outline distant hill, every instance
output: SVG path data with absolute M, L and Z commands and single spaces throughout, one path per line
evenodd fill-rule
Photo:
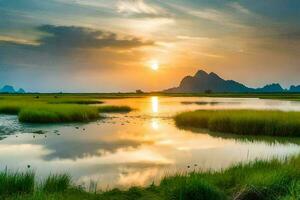
M 13 86 L 8 85 L 4 85 L 6 86 L 2 86 L 4 87 L 0 89 L 0 93 L 26 93 L 24 89 L 21 88 L 17 90 L 15 90 Z
M 300 86 L 293 86 L 288 90 L 283 89 L 280 84 L 276 83 L 270 84 L 265 86 L 261 88 L 251 88 L 233 80 L 225 80 L 220 77 L 216 74 L 212 72 L 208 74 L 208 73 L 200 69 L 194 76 L 187 76 L 183 78 L 178 87 L 171 88 L 164 91 L 164 92 L 169 93 L 182 93 L 213 92 L 222 93 L 220 92 L 231 93 L 245 93 L 258 92 L 262 93 L 289 92 L 300 92 Z
M 274 92 L 282 92 L 287 91 L 283 89 L 280 84 L 276 83 L 271 84 L 267 85 L 262 88 L 259 88 L 255 90 L 258 92 L 264 92 L 268 93 L 269 91 L 269 93 Z
M 296 86 L 292 85 L 289 90 L 291 92 L 300 92 L 300 85 Z

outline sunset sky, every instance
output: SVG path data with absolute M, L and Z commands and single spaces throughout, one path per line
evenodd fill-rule
M 294 0 L 189 0 L 52 0 L 0 0 L 0 87 L 6 84 L 22 87 L 28 91 L 51 92 L 63 91 L 68 92 L 118 92 L 133 91 L 140 89 L 147 91 L 160 90 L 176 86 L 184 76 L 193 74 L 199 69 L 215 72 L 226 79 L 233 79 L 252 87 L 262 86 L 267 83 L 278 82 L 286 87 L 292 84 L 300 85 L 300 0 Z

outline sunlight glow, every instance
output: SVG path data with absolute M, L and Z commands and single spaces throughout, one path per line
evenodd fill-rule
M 152 119 L 151 124 L 152 129 L 154 130 L 158 130 L 159 128 L 159 121 L 158 123 L 157 119 Z
M 151 69 L 155 71 L 159 69 L 159 65 L 158 61 L 154 60 L 153 59 L 150 63 L 150 65 Z
M 158 97 L 154 96 L 155 97 L 151 97 L 152 111 L 154 113 L 158 113 L 158 106 L 159 102 L 158 101 Z

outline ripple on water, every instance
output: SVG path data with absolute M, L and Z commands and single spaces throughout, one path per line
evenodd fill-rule
M 5 135 L 9 135 L 14 134 L 21 131 L 22 130 L 22 126 L 18 121 L 18 120 L 17 116 L 11 115 L 0 115 L 0 137 Z

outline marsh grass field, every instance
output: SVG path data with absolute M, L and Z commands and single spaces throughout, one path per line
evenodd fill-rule
M 91 96 L 59 96 L 55 95 L 51 96 L 41 95 L 25 95 L 23 96 L 19 95 L 11 96 L 7 95 L 0 99 L 0 114 L 5 114 L 18 115 L 19 122 L 30 123 L 50 123 L 83 122 L 87 122 L 95 120 L 101 118 L 100 113 L 119 112 L 129 112 L 133 109 L 127 106 L 122 106 L 98 105 L 104 102 L 100 100 Z
M 231 133 L 243 135 L 268 135 L 272 136 L 295 137 L 300 137 L 300 112 L 288 112 L 269 110 L 265 111 L 261 110 L 200 110 L 196 111 L 186 112 L 177 115 L 175 118 L 176 124 L 180 127 L 206 128 L 211 131 L 227 133 Z
M 130 187 L 126 189 L 111 188 L 99 190 L 95 188 L 92 190 L 76 183 L 69 174 L 51 174 L 44 179 L 39 178 L 33 170 L 23 171 L 15 171 L 5 170 L 0 173 L 0 199 L 17 200 L 25 199 L 32 200 L 66 200 L 96 199 L 103 200 L 224 200 L 228 199 L 243 200 L 299 200 L 300 194 L 300 156 L 298 156 L 265 160 L 257 160 L 235 164 L 230 167 L 219 170 L 202 170 L 194 164 L 187 166 L 189 170 L 165 175 L 159 182 L 141 187 Z M 0 100 L 0 114 L 17 115 L 20 123 L 42 123 L 49 124 L 65 122 L 90 122 L 103 117 L 102 113 L 124 113 L 132 111 L 134 108 L 122 105 L 110 105 L 105 103 L 106 99 L 139 98 L 144 98 L 151 94 L 140 95 L 130 94 L 123 95 L 119 94 L 90 94 L 86 95 L 76 94 L 27 94 L 25 95 L 1 95 Z M 179 128 L 202 128 L 217 132 L 225 137 L 231 135 L 243 136 L 250 135 L 255 137 L 260 136 L 296 138 L 300 136 L 300 112 L 288 112 L 269 110 L 198 110 L 194 111 L 184 112 L 172 117 Z M 277 98 L 299 101 L 300 95 L 292 95 L 288 97 L 277 95 L 260 95 L 264 98 Z M 239 98 L 247 94 L 233 96 Z M 227 93 L 224 97 L 231 96 Z
M 188 173 L 184 172 L 163 178 L 161 182 L 157 185 L 152 184 L 147 187 L 132 187 L 126 190 L 112 189 L 104 191 L 86 191 L 81 187 L 73 184 L 70 176 L 66 174 L 50 175 L 44 180 L 40 181 L 35 177 L 35 173 L 31 171 L 22 173 L 5 171 L 0 173 L 0 196 L 4 199 L 26 199 L 30 200 L 43 199 L 78 199 L 121 200 L 161 200 L 165 199 L 170 200 L 176 199 L 183 200 L 218 200 L 235 199 L 246 200 L 253 199 L 258 200 L 262 199 L 271 200 L 298 200 L 300 196 L 300 156 L 282 160 L 256 161 L 246 164 L 240 164 L 233 166 L 228 169 L 216 172 L 212 171 L 205 172 L 195 171 Z

